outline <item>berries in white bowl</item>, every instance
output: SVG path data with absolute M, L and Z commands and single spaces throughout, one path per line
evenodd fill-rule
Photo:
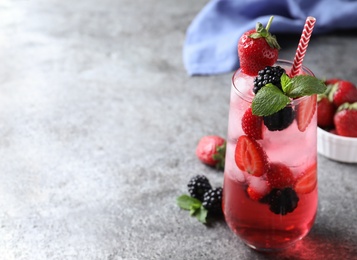
M 345 80 L 335 79 L 330 79 L 326 81 L 327 89 L 325 93 L 318 96 L 317 110 L 318 114 L 318 152 L 330 159 L 342 162 L 351 163 L 357 163 L 357 87 L 351 82 Z

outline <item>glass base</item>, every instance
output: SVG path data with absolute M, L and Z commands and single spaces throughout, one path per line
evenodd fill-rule
M 273 247 L 275 248 L 267 247 L 257 247 L 248 243 L 244 242 L 247 246 L 256 251 L 263 253 L 275 253 L 282 252 L 286 250 L 294 247 L 298 241 L 302 240 L 303 237 L 300 238 L 292 242 L 281 247 Z

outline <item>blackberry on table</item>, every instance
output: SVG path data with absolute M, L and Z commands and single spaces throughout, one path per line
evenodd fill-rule
M 219 188 L 212 189 L 208 191 L 204 194 L 204 197 L 202 205 L 205 209 L 207 209 L 209 213 L 214 214 L 221 214 L 222 212 L 222 194 L 223 190 L 220 186 Z
M 264 125 L 271 131 L 280 131 L 285 129 L 294 121 L 295 113 L 291 106 L 286 106 L 286 107 L 271 115 L 263 117 Z
M 268 66 L 261 70 L 259 71 L 257 76 L 254 80 L 253 92 L 256 94 L 260 89 L 266 85 L 266 84 L 271 83 L 281 89 L 282 87 L 281 88 L 280 78 L 285 71 L 282 67 L 278 66 L 272 67 L 273 66 Z
M 261 202 L 270 204 L 269 210 L 276 214 L 278 214 L 285 215 L 294 211 L 298 204 L 299 199 L 295 191 L 291 188 L 286 188 L 282 189 L 272 189 L 270 193 L 261 199 Z
M 192 177 L 187 185 L 188 187 L 188 191 L 191 197 L 195 198 L 201 201 L 202 202 L 203 201 L 203 197 L 206 192 L 212 189 L 211 184 L 210 185 L 208 178 L 203 175 L 197 175 L 193 177 Z

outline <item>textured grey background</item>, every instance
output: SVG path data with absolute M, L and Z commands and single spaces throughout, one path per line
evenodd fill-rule
M 275 255 L 264 255 L 251 250 L 231 233 L 222 220 L 207 228 L 176 206 L 175 198 L 186 191 L 186 185 L 190 177 L 197 174 L 206 174 L 215 186 L 222 186 L 222 173 L 202 165 L 195 157 L 194 150 L 200 137 L 210 134 L 226 135 L 231 73 L 206 77 L 188 77 L 182 65 L 182 46 L 187 26 L 207 0 L 184 1 L 166 0 L 82 0 L 78 1 L 58 0 L 1 0 L 0 5 L 0 254 L 0 259 L 87 259 L 357 259 L 357 217 L 356 210 L 357 188 L 357 164 L 341 164 L 319 156 L 319 210 L 316 223 L 308 237 L 286 252 Z M 341 77 L 357 83 L 357 32 L 341 32 L 337 34 L 313 36 L 304 63 L 320 77 Z M 281 36 L 283 48 L 280 58 L 292 59 L 299 36 Z

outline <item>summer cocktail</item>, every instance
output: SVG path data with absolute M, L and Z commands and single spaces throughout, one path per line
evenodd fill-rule
M 241 68 L 233 75 L 230 103 L 223 196 L 223 209 L 226 221 L 230 228 L 248 245 L 258 250 L 273 250 L 285 248 L 306 235 L 313 225 L 317 209 L 318 194 L 317 190 L 316 113 L 316 94 L 324 91 L 324 85 L 314 77 L 312 72 L 306 68 L 300 68 L 292 75 L 291 70 L 294 64 L 286 61 L 267 60 L 250 66 L 248 58 L 242 57 L 240 52 Z

